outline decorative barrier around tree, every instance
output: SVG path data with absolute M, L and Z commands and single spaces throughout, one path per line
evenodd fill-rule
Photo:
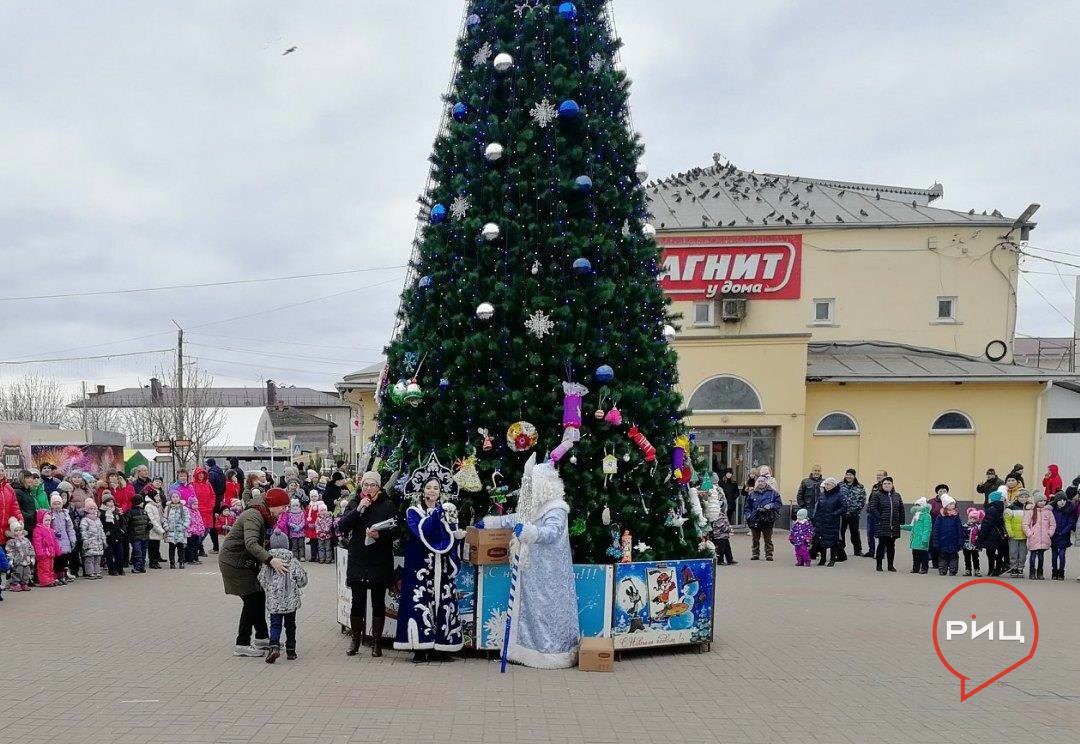
M 612 637 L 616 651 L 690 645 L 709 646 L 713 640 L 714 620 L 715 566 L 709 558 L 660 562 L 624 563 L 612 565 L 575 565 L 578 618 L 583 637 Z M 474 566 L 465 562 L 457 580 L 457 592 L 466 648 L 482 651 L 501 651 L 510 583 L 510 565 Z M 349 629 L 351 591 L 345 582 L 348 550 L 339 546 L 337 554 L 337 620 L 344 632 Z M 396 631 L 398 591 L 395 585 L 386 593 L 387 618 L 383 634 L 391 639 Z M 369 602 L 367 627 L 371 627 Z

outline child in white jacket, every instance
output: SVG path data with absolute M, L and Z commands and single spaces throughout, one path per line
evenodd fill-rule
M 296 660 L 296 611 L 301 605 L 303 588 L 307 585 L 308 577 L 299 560 L 289 548 L 289 539 L 280 532 L 274 532 L 270 539 L 270 555 L 281 560 L 285 565 L 285 573 L 279 574 L 267 564 L 263 566 L 258 576 L 259 583 L 264 589 L 266 597 L 266 609 L 270 617 L 269 646 L 265 662 L 272 664 L 280 657 L 280 643 L 283 627 L 286 635 L 285 647 L 287 660 Z

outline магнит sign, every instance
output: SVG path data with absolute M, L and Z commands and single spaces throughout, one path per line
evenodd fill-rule
M 659 279 L 663 289 L 673 300 L 692 301 L 708 300 L 725 296 L 737 296 L 755 299 L 799 299 L 801 290 L 802 235 L 740 236 L 664 236 L 659 239 L 663 249 Z

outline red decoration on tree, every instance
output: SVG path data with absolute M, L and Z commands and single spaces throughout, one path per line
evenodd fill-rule
M 644 455 L 646 462 L 653 462 L 656 458 L 656 452 L 655 448 L 643 434 L 639 430 L 636 425 L 632 425 L 628 432 L 628 437 L 634 442 Z

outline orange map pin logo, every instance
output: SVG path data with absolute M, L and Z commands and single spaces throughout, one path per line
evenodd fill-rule
M 1011 584 L 992 578 L 981 578 L 962 583 L 947 594 L 938 606 L 933 620 L 932 635 L 935 652 L 947 671 L 960 680 L 960 701 L 964 702 L 1028 662 L 1034 657 L 1038 645 L 1039 631 L 1038 619 L 1033 605 L 1021 591 Z

